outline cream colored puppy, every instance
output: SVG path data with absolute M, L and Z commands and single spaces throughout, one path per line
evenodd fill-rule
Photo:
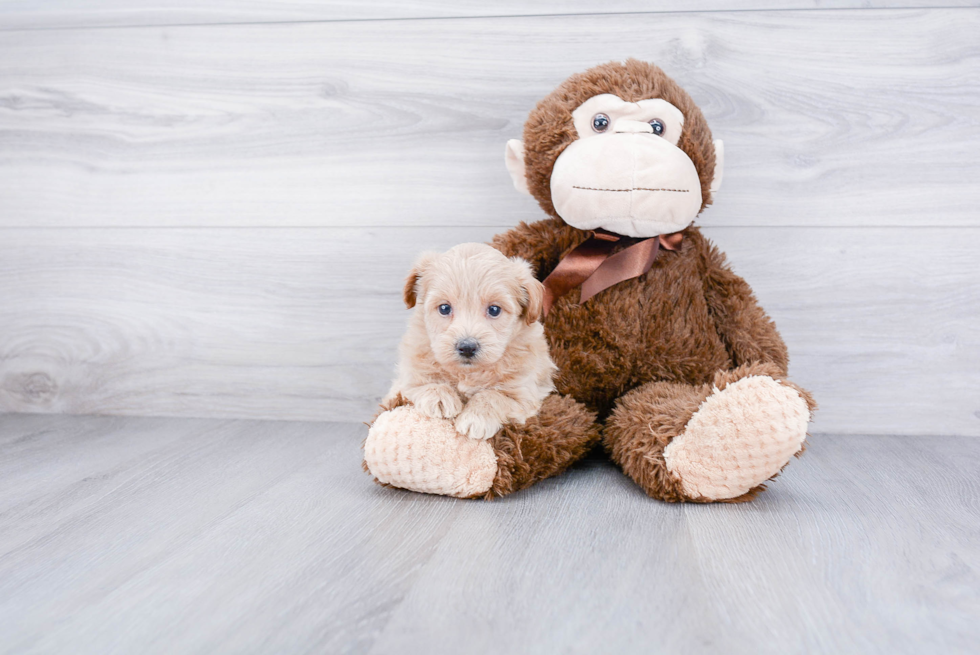
M 517 258 L 509 259 L 488 244 L 468 243 L 456 246 L 445 253 L 426 253 L 420 257 L 407 278 L 404 295 L 407 307 L 416 308 L 401 344 L 397 376 L 385 400 L 401 395 L 428 417 L 454 419 L 457 431 L 474 439 L 489 439 L 506 423 L 521 423 L 538 412 L 543 401 L 554 389 L 553 378 L 556 368 L 549 355 L 541 322 L 543 285 L 534 278 L 529 263 Z

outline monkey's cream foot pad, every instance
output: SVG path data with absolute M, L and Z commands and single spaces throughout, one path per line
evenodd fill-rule
M 795 390 L 767 376 L 751 376 L 739 380 L 714 393 L 704 401 L 688 423 L 687 428 L 666 447 L 664 455 L 669 471 L 680 479 L 685 492 L 693 497 L 721 500 L 738 497 L 777 474 L 802 447 L 810 415 L 806 403 Z
M 364 461 L 369 471 L 380 482 L 401 488 L 419 492 L 467 498 L 490 490 L 497 471 L 497 458 L 489 441 L 472 439 L 458 433 L 450 420 L 426 417 L 411 406 L 401 406 L 379 415 L 370 429 L 364 447 Z

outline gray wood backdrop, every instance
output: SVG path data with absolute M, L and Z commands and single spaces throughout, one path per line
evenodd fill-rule
M 821 404 L 815 432 L 980 435 L 980 9 L 977 2 L 944 2 L 942 7 L 907 7 L 914 2 L 757 0 L 642 3 L 637 0 L 533 4 L 420 0 L 408 2 L 162 2 L 158 0 L 0 1 L 0 411 L 307 419 L 366 420 L 386 389 L 406 316 L 399 297 L 403 276 L 418 251 L 481 239 L 542 214 L 533 201 L 514 192 L 502 163 L 503 142 L 518 135 L 531 106 L 568 75 L 608 60 L 636 57 L 659 63 L 693 94 L 726 147 L 725 187 L 699 221 L 754 287 L 791 346 L 793 379 L 813 390 Z

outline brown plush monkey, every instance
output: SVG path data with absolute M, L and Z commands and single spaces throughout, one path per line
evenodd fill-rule
M 524 128 L 524 140 L 508 142 L 505 161 L 517 188 L 533 195 L 550 218 L 498 235 L 491 244 L 507 255 L 527 259 L 547 288 L 545 327 L 553 359 L 559 368 L 557 393 L 546 399 L 539 414 L 522 425 L 507 425 L 488 441 L 476 441 L 457 434 L 448 420 L 426 418 L 398 398 L 375 420 L 365 444 L 365 468 L 384 484 L 431 493 L 490 498 L 513 492 L 561 472 L 601 441 L 614 462 L 652 497 L 668 501 L 738 501 L 750 499 L 802 449 L 814 402 L 807 392 L 786 381 L 789 355 L 773 323 L 758 305 L 748 284 L 729 269 L 722 254 L 691 224 L 721 183 L 722 143 L 713 141 L 704 117 L 689 95 L 653 64 L 630 60 L 602 65 L 568 79 L 534 108 Z

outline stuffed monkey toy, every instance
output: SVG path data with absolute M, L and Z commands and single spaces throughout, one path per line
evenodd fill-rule
M 545 400 L 538 415 L 521 424 L 507 424 L 490 440 L 475 440 L 456 433 L 451 420 L 425 417 L 399 397 L 388 403 L 374 421 L 365 444 L 365 469 L 383 484 L 423 492 L 490 499 L 512 493 L 561 472 L 601 443 L 611 459 L 652 498 L 673 502 L 737 502 L 751 499 L 801 451 L 815 402 L 806 391 L 787 381 L 788 352 L 772 321 L 759 306 L 748 284 L 730 270 L 722 253 L 691 223 L 710 202 L 722 178 L 723 151 L 691 97 L 655 65 L 632 60 L 605 64 L 569 78 L 535 107 L 525 124 L 523 141 L 509 141 L 504 160 L 518 190 L 531 194 L 550 218 L 497 235 L 491 244 L 509 257 L 526 258 L 545 287 L 544 325 L 552 357 L 559 368 L 555 393 Z

